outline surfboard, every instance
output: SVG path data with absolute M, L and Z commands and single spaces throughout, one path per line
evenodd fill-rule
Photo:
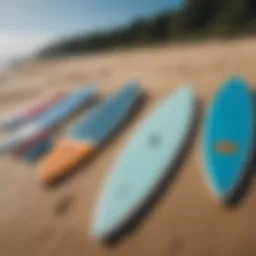
M 31 121 L 37 117 L 44 112 L 51 108 L 65 97 L 65 93 L 55 93 L 55 94 L 44 96 L 39 98 L 35 101 L 24 106 L 19 107 L 19 110 L 12 113 L 8 113 L 3 116 L 0 117 L 0 129 L 3 130 L 10 130 L 12 131 Z
M 167 174 L 176 161 L 187 141 L 188 136 L 192 127 L 195 110 L 195 99 L 192 90 L 188 85 L 180 88 L 165 100 L 145 121 L 141 123 L 137 131 L 119 157 L 112 171 L 105 182 L 99 197 L 93 220 L 92 232 L 92 236 L 97 239 L 104 240 L 116 233 L 139 211 L 144 204 L 162 183 Z
M 83 106 L 86 102 L 90 101 L 97 96 L 97 88 L 93 86 L 83 89 L 79 89 L 72 93 L 61 101 L 48 111 L 39 116 L 34 122 L 23 127 L 4 140 L 0 141 L 0 155 L 14 150 L 20 148 L 25 147 L 28 145 L 32 144 L 42 138 L 52 130 L 55 127 L 77 110 Z
M 131 112 L 141 95 L 141 89 L 139 85 L 135 83 L 132 83 L 127 85 L 115 94 L 102 103 L 85 116 L 63 139 L 56 143 L 56 144 L 50 152 L 39 164 L 38 169 L 38 174 L 40 182 L 45 183 L 51 183 L 64 176 L 76 166 L 80 162 L 94 153 L 99 145 L 107 139 L 111 135 L 112 135 L 118 126 L 122 124 Z
M 208 109 L 203 128 L 202 151 L 202 158 L 206 175 L 213 192 L 218 198 L 225 199 L 230 197 L 235 191 L 240 182 L 246 174 L 248 168 L 248 164 L 252 157 L 255 135 L 255 115 L 253 97 L 252 93 L 248 87 L 246 81 L 239 77 L 232 77 L 221 86 L 214 97 Z
M 23 159 L 28 162 L 32 163 L 36 161 L 40 158 L 50 150 L 53 144 L 53 135 L 55 131 L 55 129 L 49 129 L 42 132 L 41 132 L 36 136 L 28 140 L 19 147 L 17 148 L 12 152 L 15 157 Z
M 30 109 L 28 109 L 22 113 L 22 117 L 25 121 L 23 122 L 26 122 L 37 117 L 41 114 L 49 110 L 56 104 L 62 100 L 66 95 L 63 93 L 59 93 L 54 95 L 53 95 L 44 101 L 40 104 L 36 105 Z
M 21 156 L 25 159 L 25 161 L 32 163 L 36 161 L 49 151 L 52 147 L 53 145 L 53 141 L 50 135 L 41 141 L 36 145 L 32 146 L 24 155 Z

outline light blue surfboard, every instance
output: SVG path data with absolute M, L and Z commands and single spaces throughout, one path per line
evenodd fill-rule
M 253 96 L 246 83 L 242 78 L 236 77 L 232 77 L 218 90 L 210 105 L 204 122 L 202 144 L 202 154 L 204 166 L 210 185 L 216 195 L 222 199 L 232 196 L 242 179 L 245 175 L 248 168 L 248 164 L 252 157 L 255 132 L 254 126 L 255 118 Z
M 37 119 L 33 122 L 44 129 L 48 129 L 54 127 L 54 126 L 59 124 L 66 118 L 77 110 L 84 104 L 90 100 L 93 100 L 97 95 L 97 87 L 95 86 L 89 86 L 86 88 L 82 88 L 77 90 L 65 99 L 61 101 L 48 111 L 47 111 L 37 118 Z
M 170 166 L 174 164 L 187 139 L 193 120 L 195 109 L 195 100 L 191 87 L 181 87 L 156 109 L 154 113 L 140 125 L 136 134 L 132 138 L 118 160 L 113 170 L 110 174 L 102 189 L 95 213 L 92 228 L 92 235 L 97 239 L 106 239 L 118 230 L 129 221 L 131 217 L 139 211 L 145 202 L 158 187 L 165 176 Z

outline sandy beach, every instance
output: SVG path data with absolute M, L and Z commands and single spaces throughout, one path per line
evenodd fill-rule
M 0 181 L 0 256 L 68 256 L 72 255 L 105 256 L 129 256 L 133 255 L 150 256 L 202 255 L 213 256 L 243 256 L 256 254 L 256 187 L 253 179 L 247 191 L 235 206 L 229 207 L 221 204 L 212 194 L 206 183 L 201 165 L 200 146 L 200 121 L 193 141 L 177 174 L 150 212 L 126 235 L 114 245 L 106 245 L 93 240 L 90 233 L 90 227 L 95 204 L 104 180 L 109 173 L 120 153 L 141 120 L 156 106 L 180 85 L 186 83 L 191 84 L 201 104 L 199 115 L 202 117 L 208 102 L 219 85 L 232 74 L 239 74 L 245 77 L 254 89 L 256 89 L 256 38 L 230 41 L 215 41 L 178 45 L 173 44 L 86 56 L 73 57 L 56 60 L 32 61 L 0 78 L 0 105 L 2 113 L 9 109 L 17 108 L 20 104 L 33 99 L 39 94 L 59 90 L 68 91 L 82 84 L 98 83 L 103 97 L 112 94 L 128 80 L 139 80 L 148 96 L 148 100 L 135 117 L 89 164 L 82 166 L 76 174 L 54 188 L 47 188 L 39 184 L 36 175 L 36 165 L 8 156 L 0 157 L 0 168 L 2 175 Z M 62 127 L 60 133 L 73 123 L 71 119 Z

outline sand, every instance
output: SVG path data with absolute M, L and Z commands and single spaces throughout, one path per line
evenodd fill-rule
M 197 130 L 195 138 L 177 174 L 156 204 L 134 229 L 115 244 L 110 246 L 93 240 L 90 234 L 90 226 L 96 200 L 99 194 L 102 183 L 110 171 L 122 148 L 129 140 L 131 134 L 144 116 L 182 83 L 191 83 L 201 104 L 201 115 L 202 117 L 207 103 L 220 83 L 232 74 L 242 74 L 256 89 L 256 39 L 243 39 L 234 41 L 214 41 L 194 44 L 168 45 L 102 54 L 49 61 L 34 61 L 0 78 L 2 86 L 0 90 L 0 106 L 2 111 L 16 107 L 23 102 L 34 98 L 37 94 L 58 90 L 70 90 L 83 83 L 96 82 L 100 84 L 102 95 L 108 95 L 120 87 L 127 79 L 140 80 L 150 99 L 134 119 L 96 158 L 69 179 L 54 188 L 45 188 L 36 180 L 36 165 L 26 163 L 19 159 L 14 159 L 10 156 L 0 157 L 1 176 L 0 183 L 0 255 L 5 256 L 66 256 L 141 255 L 149 256 L 162 255 L 205 255 L 236 256 L 256 255 L 256 189 L 254 180 L 237 205 L 230 207 L 223 205 L 214 197 L 206 183 L 201 165 L 200 150 L 200 125 Z

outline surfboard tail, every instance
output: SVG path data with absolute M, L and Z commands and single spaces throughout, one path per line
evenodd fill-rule
M 45 158 L 39 163 L 38 170 L 38 178 L 41 183 L 47 184 L 51 183 L 64 176 L 81 161 L 90 155 L 94 151 L 95 147 L 94 143 L 76 141 L 70 139 L 66 139 L 57 143 Z

